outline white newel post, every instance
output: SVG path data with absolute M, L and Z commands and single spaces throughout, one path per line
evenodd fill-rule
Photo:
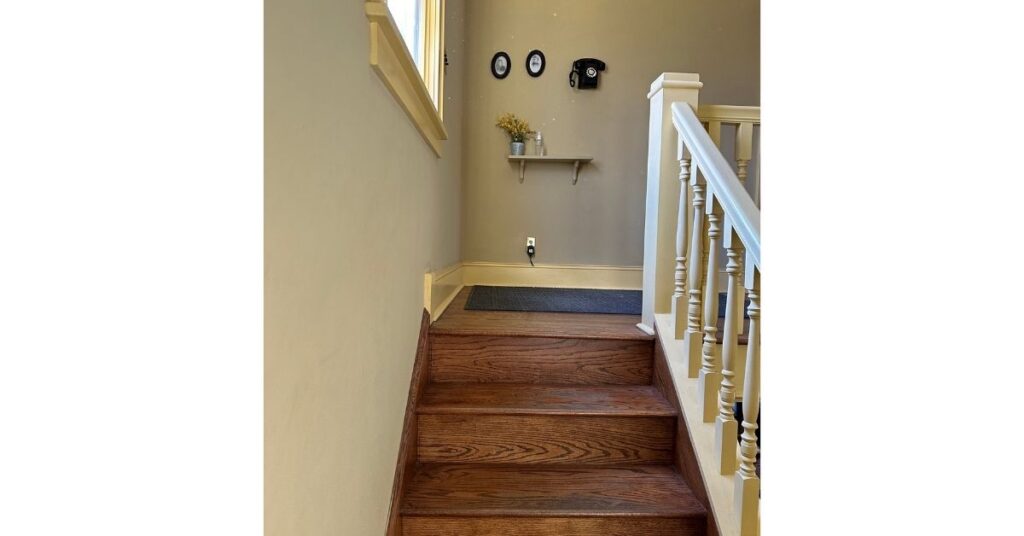
M 746 262 L 745 285 L 747 289 L 750 302 L 748 308 L 749 324 L 745 383 L 743 405 L 743 417 L 739 467 L 735 475 L 734 507 L 740 518 L 740 536 L 756 536 L 758 532 L 759 488 L 759 477 L 756 472 L 757 442 L 756 434 L 760 392 L 760 343 L 759 339 L 760 299 L 760 273 L 754 264 L 752 256 L 748 254 Z
M 664 73 L 652 83 L 648 96 L 650 104 L 648 160 L 645 215 L 642 318 L 638 327 L 649 333 L 654 334 L 654 314 L 671 313 L 676 263 L 675 239 L 679 220 L 678 210 L 680 197 L 679 164 L 677 157 L 677 140 L 670 107 L 673 102 L 687 102 L 696 109 L 698 105 L 698 94 L 702 85 L 696 73 Z

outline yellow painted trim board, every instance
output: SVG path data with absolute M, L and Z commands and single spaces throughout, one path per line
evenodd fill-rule
M 425 275 L 424 286 L 424 307 L 429 312 L 432 322 L 437 320 L 463 287 L 463 275 L 461 262 Z

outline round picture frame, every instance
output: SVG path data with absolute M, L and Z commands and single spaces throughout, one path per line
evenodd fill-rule
M 507 77 L 511 69 L 511 63 L 509 55 L 503 51 L 499 51 L 492 58 L 490 66 L 492 74 L 496 79 L 503 79 Z
M 532 77 L 538 77 L 542 75 L 546 66 L 546 58 L 542 51 L 535 49 L 527 54 L 525 64 L 527 73 Z

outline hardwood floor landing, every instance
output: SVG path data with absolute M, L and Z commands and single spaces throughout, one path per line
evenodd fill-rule
M 467 310 L 463 308 L 473 287 L 465 287 L 457 295 L 443 314 L 432 326 L 431 333 L 468 335 L 475 334 L 546 337 L 653 340 L 653 336 L 648 335 L 635 326 L 640 320 L 640 315 L 565 313 Z

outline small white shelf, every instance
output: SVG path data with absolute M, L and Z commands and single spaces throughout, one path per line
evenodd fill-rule
M 511 162 L 519 162 L 520 167 L 519 178 L 520 183 L 524 182 L 525 176 L 525 170 L 527 162 L 569 163 L 573 164 L 572 179 L 572 184 L 575 185 L 578 180 L 580 165 L 590 162 L 594 159 L 589 156 L 554 156 L 546 155 L 542 156 L 536 155 L 523 155 L 519 156 L 513 155 L 509 155 L 507 159 Z

